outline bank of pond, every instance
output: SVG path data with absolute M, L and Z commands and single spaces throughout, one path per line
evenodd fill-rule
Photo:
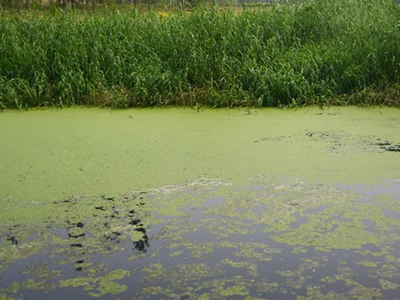
M 271 107 L 338 104 L 376 104 L 399 105 L 400 28 L 399 24 L 400 6 L 391 0 L 309 1 L 286 4 L 275 4 L 265 9 L 240 11 L 201 8 L 179 13 L 157 12 L 143 14 L 134 9 L 121 11 L 113 10 L 93 14 L 74 11 L 24 12 L 20 15 L 0 12 L 0 86 L 0 109 L 51 106 L 91 105 L 121 107 L 143 107 L 173 105 L 221 107 L 243 106 L 258 107 L 266 106 Z

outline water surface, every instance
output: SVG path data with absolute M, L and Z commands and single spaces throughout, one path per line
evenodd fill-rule
M 0 198 L 26 199 L 42 201 L 59 199 L 79 195 L 97 196 L 103 194 L 116 196 L 127 191 L 153 188 L 195 180 L 199 178 L 217 178 L 239 184 L 254 176 L 265 174 L 275 177 L 286 177 L 306 179 L 316 183 L 373 184 L 387 178 L 400 179 L 399 152 L 389 152 L 375 144 L 387 142 L 392 148 L 400 143 L 400 110 L 392 108 L 366 109 L 349 107 L 343 108 L 284 110 L 275 109 L 255 110 L 248 114 L 244 110 L 202 110 L 198 113 L 192 109 L 149 109 L 115 110 L 91 108 L 73 108 L 58 110 L 8 111 L 0 114 Z
M 400 299 L 400 195 L 399 124 L 399 110 L 349 108 L 251 111 L 250 115 L 240 110 L 193 111 L 188 109 L 139 110 L 117 111 L 79 108 L 75 109 L 0 113 L 1 162 L 0 200 L 0 299 L 97 299 L 318 299 Z

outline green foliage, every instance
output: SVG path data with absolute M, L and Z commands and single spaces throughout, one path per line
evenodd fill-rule
M 205 104 L 211 106 L 264 106 L 323 105 L 335 98 L 340 103 L 375 103 L 377 99 L 366 96 L 366 91 L 373 91 L 380 96 L 378 103 L 388 103 L 388 96 L 399 100 L 399 88 L 392 89 L 400 83 L 400 7 L 391 0 L 311 0 L 300 4 L 275 5 L 270 9 L 239 12 L 210 9 L 199 9 L 192 12 L 172 15 L 151 13 L 140 15 L 135 11 L 122 13 L 117 10 L 92 15 L 76 12 L 58 10 L 50 14 L 26 12 L 21 15 L 0 14 L 0 108 L 21 108 L 39 106 L 67 106 L 81 104 L 122 107 L 166 105 L 188 105 Z

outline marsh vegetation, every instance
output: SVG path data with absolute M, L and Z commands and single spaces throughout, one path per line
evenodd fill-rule
M 139 12 L 137 8 L 111 7 L 97 11 L 61 9 L 51 5 L 47 11 L 32 9 L 18 13 L 0 12 L 0 300 L 38 299 L 42 300 L 101 299 L 198 299 L 377 300 L 396 300 L 400 292 L 400 165 L 399 110 L 383 106 L 400 105 L 400 7 L 390 0 L 311 0 L 245 10 L 199 7 L 192 10 Z M 191 106 L 187 108 L 119 110 L 81 107 L 80 105 L 118 107 Z M 383 105 L 378 108 L 334 107 L 330 104 Z M 250 107 L 297 107 L 287 110 L 250 108 Z M 26 111 L 1 110 L 56 106 Z M 236 109 L 206 109 L 212 107 L 240 107 Z
M 139 14 L 137 10 L 111 10 L 96 14 L 57 10 L 47 13 L 30 11 L 20 14 L 0 13 L 0 108 L 19 108 L 41 106 L 99 105 L 119 107 L 206 104 L 211 107 L 258 106 L 323 105 L 327 103 L 344 104 L 398 104 L 399 95 L 400 31 L 399 21 L 400 7 L 392 1 L 385 0 L 311 1 L 284 5 L 275 4 L 267 9 L 239 11 L 231 10 L 201 9 L 169 15 L 168 12 Z

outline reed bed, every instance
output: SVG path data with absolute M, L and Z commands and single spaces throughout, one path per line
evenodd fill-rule
M 278 5 L 262 10 L 235 11 L 231 10 L 202 9 L 170 15 L 153 13 L 139 14 L 136 10 L 121 12 L 115 10 L 92 15 L 73 11 L 63 12 L 58 10 L 47 13 L 24 12 L 20 15 L 0 13 L 0 108 L 21 108 L 43 106 L 99 105 L 119 107 L 141 107 L 165 105 L 207 105 L 213 107 L 248 106 L 274 106 L 344 104 L 399 104 L 400 66 L 400 7 L 391 0 L 312 0 L 301 3 Z

